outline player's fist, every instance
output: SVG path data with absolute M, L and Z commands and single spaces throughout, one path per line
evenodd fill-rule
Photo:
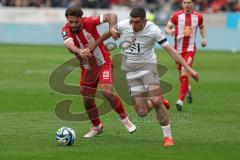
M 89 48 L 84 48 L 86 49 L 81 49 L 77 55 L 77 57 L 78 57 L 83 61 L 85 61 L 92 56 L 91 52 Z
M 120 38 L 120 34 L 117 29 L 117 26 L 112 26 L 114 27 L 110 28 L 110 33 L 113 39 L 116 40 L 119 38 Z
M 205 38 L 204 38 L 202 42 L 201 41 L 201 46 L 204 47 L 207 45 L 207 42 Z

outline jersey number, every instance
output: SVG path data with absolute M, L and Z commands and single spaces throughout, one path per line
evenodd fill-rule
M 130 47 L 131 52 L 138 53 L 140 53 L 140 43 L 133 43 Z

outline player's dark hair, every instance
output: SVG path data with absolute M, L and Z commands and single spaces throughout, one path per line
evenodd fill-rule
M 83 12 L 81 8 L 82 7 L 76 6 L 72 6 L 68 8 L 67 9 L 65 13 L 65 17 L 72 16 L 78 17 L 82 17 L 83 13 Z
M 130 17 L 135 18 L 141 17 L 139 18 L 144 19 L 146 18 L 146 13 L 145 9 L 141 7 L 139 7 L 132 9 L 132 11 L 130 13 Z

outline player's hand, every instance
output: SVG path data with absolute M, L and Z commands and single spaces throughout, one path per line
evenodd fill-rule
M 206 39 L 202 39 L 204 40 L 201 42 L 201 46 L 203 47 L 207 46 L 207 42 Z
M 85 47 L 90 49 L 91 52 L 94 51 L 97 46 L 98 45 L 94 42 L 89 42 Z
M 109 31 L 113 39 L 116 40 L 120 38 L 120 35 L 118 31 L 116 26 L 112 26 L 114 27 L 110 28 L 110 31 Z
M 175 32 L 175 28 L 171 28 L 173 29 L 170 29 L 168 34 L 172 36 L 174 36 Z
M 85 61 L 92 56 L 91 52 L 89 48 L 84 48 L 86 49 L 81 49 L 78 55 L 76 56 L 78 56 L 83 60 L 81 61 Z

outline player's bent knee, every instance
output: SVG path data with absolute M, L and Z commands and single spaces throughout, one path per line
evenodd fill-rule
M 153 97 L 152 96 L 151 101 L 153 105 L 153 106 L 157 106 L 161 105 L 161 100 L 159 96 L 155 97 Z
M 147 106 L 142 106 L 142 104 L 137 104 L 139 105 L 136 104 L 135 106 L 137 113 L 139 117 L 143 117 L 147 116 L 148 112 L 149 112 L 147 108 Z
M 80 86 L 80 94 L 83 96 L 90 97 L 90 96 L 95 94 L 96 90 L 96 88 L 87 87 L 83 86 Z
M 101 85 L 101 90 L 103 94 L 104 95 L 113 94 L 112 87 L 112 85 L 108 84 L 104 84 L 106 85 Z
M 104 90 L 106 91 L 102 91 L 102 95 L 106 98 L 107 98 L 107 99 L 112 97 L 113 95 L 112 91 L 110 90 Z
M 140 110 L 138 111 L 137 112 L 137 113 L 139 117 L 143 117 L 147 116 L 148 112 L 149 111 L 144 110 Z

